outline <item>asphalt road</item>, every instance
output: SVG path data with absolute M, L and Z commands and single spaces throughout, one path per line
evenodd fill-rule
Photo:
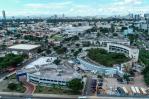
M 88 97 L 82 96 L 74 98 L 67 96 L 68 97 L 64 96 L 61 97 L 57 96 L 59 97 L 54 96 L 46 97 L 36 97 L 38 96 L 31 97 L 27 96 L 29 97 L 25 96 L 13 96 L 5 95 L 1 95 L 0 99 L 149 99 L 149 97 L 116 97 L 110 96 L 112 97 L 108 96 L 97 96 L 99 97 L 94 96 L 90 96 Z
M 63 97 L 65 98 L 61 97 L 32 97 L 18 96 L 4 96 L 4 95 L 0 97 L 0 99 L 80 99 L 78 98 L 70 98 L 72 97 L 67 98 Z M 87 99 L 86 97 L 85 99 Z
M 41 97 L 33 96 L 35 97 L 29 96 L 14 96 L 16 95 L 12 96 L 6 95 L 1 95 L 0 99 L 79 99 L 77 98 L 65 97 L 61 97 L 57 96 L 59 97 L 54 96 L 52 97 L 53 96 L 47 97 Z
M 83 94 L 84 96 L 88 96 L 92 95 L 91 88 L 91 84 L 92 78 L 91 77 L 87 77 L 87 81 L 85 87 Z

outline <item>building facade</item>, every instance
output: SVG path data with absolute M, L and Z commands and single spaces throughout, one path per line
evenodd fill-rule
M 134 47 L 128 46 L 117 44 L 112 43 L 108 43 L 107 46 L 108 53 L 109 52 L 113 52 L 126 54 L 125 55 L 132 59 L 133 62 L 137 62 L 139 57 L 139 49 Z

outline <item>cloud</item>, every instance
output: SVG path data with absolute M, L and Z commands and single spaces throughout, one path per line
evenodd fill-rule
M 143 0 L 114 0 L 117 1 L 113 4 L 118 5 L 139 5 L 143 3 Z
M 50 3 L 46 4 L 40 3 L 36 3 L 26 4 L 25 6 L 26 8 L 37 9 L 59 9 L 63 8 L 68 5 L 72 3 L 71 1 L 65 1 L 67 2 L 55 3 Z
M 14 14 L 21 15 L 46 15 L 51 16 L 49 15 L 57 14 L 59 15 L 64 13 L 65 15 L 74 16 L 87 16 L 104 15 L 125 15 L 129 13 L 145 13 L 149 12 L 149 7 L 148 5 L 144 5 L 144 0 L 110 0 L 114 2 L 110 2 L 101 4 L 100 2 L 97 2 L 97 4 L 93 4 L 91 0 L 91 2 L 85 1 L 87 2 L 75 2 L 75 0 L 63 0 L 60 2 L 55 2 L 57 1 L 50 2 L 50 0 L 49 1 L 49 3 L 41 2 L 37 3 L 39 2 L 24 4 L 23 8 L 19 9 L 21 10 L 12 11 L 8 12 L 11 13 L 8 15 L 16 15 Z M 21 0 L 17 0 L 20 1 L 21 3 Z M 12 13 L 15 12 L 17 13 Z

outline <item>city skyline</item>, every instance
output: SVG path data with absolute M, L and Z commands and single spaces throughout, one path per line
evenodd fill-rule
M 0 1 L 0 9 L 1 11 L 4 10 L 6 11 L 7 16 L 33 16 L 31 15 L 38 16 L 42 16 L 53 15 L 55 14 L 60 15 L 64 14 L 68 16 L 86 16 L 105 15 L 125 15 L 130 13 L 139 14 L 149 13 L 148 8 L 149 10 L 148 3 L 149 5 L 149 1 L 147 0 L 93 0 L 52 0 L 12 0 L 6 0 L 4 1 Z M 2 16 L 1 14 L 0 16 Z

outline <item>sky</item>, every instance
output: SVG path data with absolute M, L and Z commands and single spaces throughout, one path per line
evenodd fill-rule
M 125 15 L 130 13 L 139 14 L 149 13 L 149 0 L 0 0 L 0 11 L 5 10 L 7 16 L 33 16 L 31 15 L 38 16 L 50 16 L 55 14 L 60 15 L 64 14 L 67 16 L 83 16 L 108 15 Z M 0 14 L 1 17 L 3 15 L 1 14 Z

